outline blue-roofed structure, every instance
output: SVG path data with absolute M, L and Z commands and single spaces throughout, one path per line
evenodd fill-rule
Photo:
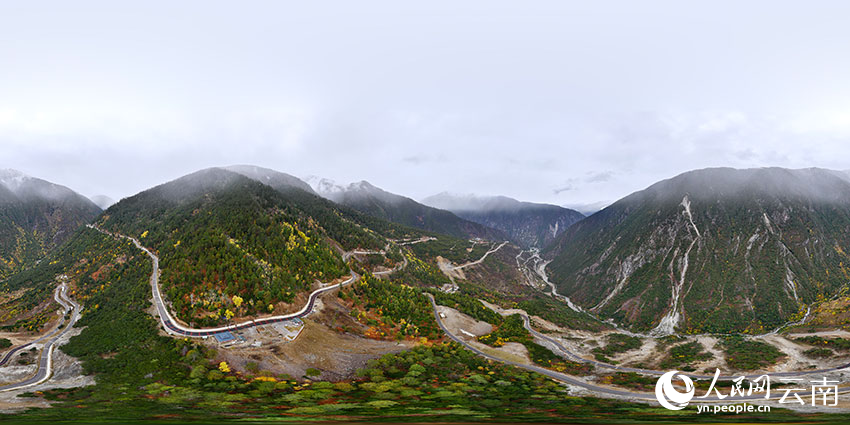
M 221 332 L 213 335 L 215 339 L 216 339 L 218 343 L 224 343 L 232 341 L 236 339 L 236 338 L 232 333 L 228 332 Z

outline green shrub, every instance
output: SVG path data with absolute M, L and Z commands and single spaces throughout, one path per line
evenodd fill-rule
M 774 364 L 785 355 L 778 349 L 771 345 L 761 341 L 749 340 L 739 336 L 732 336 L 722 340 L 721 345 L 723 346 L 726 357 L 726 362 L 729 367 L 738 370 L 754 370 L 766 367 Z
M 606 336 L 607 343 L 605 347 L 597 347 L 592 350 L 593 354 L 598 354 L 606 358 L 615 354 L 622 353 L 642 347 L 642 340 L 638 337 L 622 334 L 613 333 Z
M 818 348 L 816 347 L 803 351 L 804 355 L 810 358 L 827 358 L 831 357 L 835 354 L 833 350 L 826 348 Z

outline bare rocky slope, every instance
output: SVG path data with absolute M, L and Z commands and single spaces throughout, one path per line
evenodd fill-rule
M 692 171 L 658 183 L 621 200 L 569 228 L 543 253 L 551 262 L 546 270 L 561 292 L 585 308 L 638 330 L 652 330 L 657 334 L 668 334 L 674 331 L 697 332 L 766 332 L 802 315 L 808 305 L 836 294 L 848 284 L 847 251 L 850 246 L 850 184 L 845 173 L 820 169 L 791 170 L 778 168 L 746 169 L 719 168 Z

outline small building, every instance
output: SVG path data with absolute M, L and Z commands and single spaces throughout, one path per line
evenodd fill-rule
M 303 321 L 299 319 L 295 318 L 281 322 L 275 323 L 273 327 L 280 335 L 285 341 L 292 341 L 296 339 L 300 334 L 304 327 Z
M 236 338 L 232 333 L 228 332 L 221 332 L 213 335 L 216 340 L 219 344 L 224 344 L 236 340 Z

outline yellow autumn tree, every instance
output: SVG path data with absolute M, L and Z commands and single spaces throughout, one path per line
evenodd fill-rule
M 243 298 L 239 297 L 238 295 L 234 295 L 232 298 L 232 301 L 236 308 L 239 308 L 243 302 Z
M 225 316 L 227 320 L 230 320 L 235 315 L 230 309 L 226 309 L 225 312 Z
M 219 365 L 219 370 L 224 373 L 228 373 L 232 371 L 231 370 L 228 365 L 227 362 L 222 361 Z

